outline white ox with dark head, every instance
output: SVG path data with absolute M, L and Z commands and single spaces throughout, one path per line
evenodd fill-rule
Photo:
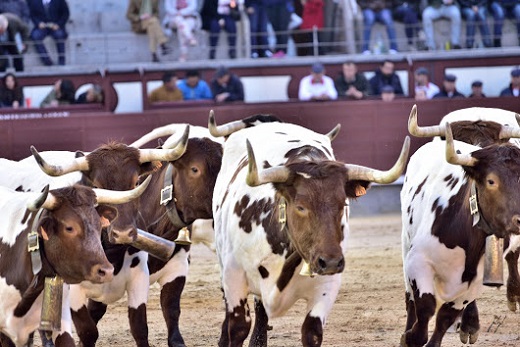
M 224 136 L 230 134 L 224 145 L 222 168 L 217 179 L 213 197 L 213 211 L 216 243 L 226 306 L 226 314 L 219 346 L 241 346 L 248 335 L 251 323 L 247 299 L 250 292 L 261 300 L 256 308 L 256 325 L 251 339 L 255 346 L 267 346 L 267 319 L 283 315 L 298 299 L 307 301 L 307 315 L 302 327 L 302 345 L 307 346 L 321 346 L 323 326 L 339 291 L 342 272 L 345 266 L 346 241 L 348 232 L 348 199 L 363 195 L 371 182 L 389 183 L 398 178 L 406 161 L 409 140 L 405 145 L 399 162 L 388 173 L 335 161 L 330 141 L 338 132 L 322 135 L 297 125 L 282 123 L 268 123 L 234 132 L 225 125 L 218 127 Z M 312 277 L 299 275 L 305 261 L 309 266 Z M 214 120 L 210 117 L 210 130 L 214 129 Z

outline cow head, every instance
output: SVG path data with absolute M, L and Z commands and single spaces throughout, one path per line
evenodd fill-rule
M 82 171 L 82 178 L 81 183 L 95 188 L 123 191 L 135 188 L 139 181 L 139 178 L 156 170 L 161 161 L 174 161 L 181 157 L 186 148 L 189 134 L 189 127 L 186 127 L 184 134 L 175 146 L 170 149 L 139 149 L 120 143 L 109 143 L 98 148 L 84 157 L 76 158 L 68 165 L 59 166 L 46 163 L 38 153 L 35 148 L 31 146 L 31 150 L 39 165 L 44 172 L 52 176 L 57 176 L 76 171 Z M 118 207 L 119 217 L 111 226 L 109 236 L 112 243 L 130 243 L 136 240 L 137 236 L 136 218 L 138 214 L 138 203 L 134 200 Z
M 277 200 L 286 203 L 287 233 L 293 247 L 310 266 L 311 271 L 320 275 L 329 275 L 338 273 L 343 271 L 345 264 L 341 243 L 345 236 L 343 234 L 345 206 L 347 198 L 355 198 L 364 194 L 370 182 L 387 183 L 393 182 L 401 175 L 407 160 L 409 148 L 409 139 L 407 136 L 400 158 L 393 168 L 388 171 L 384 172 L 360 166 L 346 164 L 329 160 L 309 160 L 301 157 L 291 158 L 282 166 L 272 167 L 259 172 L 250 143 L 247 140 L 248 160 L 248 174 L 246 179 L 247 185 L 254 186 L 269 183 L 273 183 L 277 196 Z

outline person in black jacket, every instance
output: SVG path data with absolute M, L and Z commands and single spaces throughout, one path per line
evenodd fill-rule
M 24 95 L 22 87 L 19 86 L 17 79 L 15 75 L 11 73 L 7 73 L 2 79 L 2 84 L 0 90 L 0 99 L 1 107 L 7 107 L 18 108 L 24 106 Z
M 444 77 L 443 86 L 440 92 L 433 96 L 433 99 L 440 98 L 465 98 L 465 96 L 461 93 L 457 91 L 456 86 L 456 76 L 452 74 L 446 74 Z
M 358 100 L 363 98 L 367 95 L 369 88 L 369 84 L 366 78 L 363 73 L 357 71 L 357 67 L 355 63 L 351 61 L 346 61 L 342 66 L 342 71 L 335 80 L 335 87 L 338 93 L 338 97 L 345 97 Z
M 402 86 L 398 75 L 394 71 L 394 63 L 388 60 L 384 60 L 381 64 L 378 70 L 375 71 L 375 75 L 369 80 L 370 89 L 369 94 L 372 95 L 381 95 L 382 88 L 386 85 L 392 86 L 396 95 L 402 95 L 404 94 Z
M 0 71 L 4 72 L 9 65 L 8 55 L 13 56 L 13 64 L 16 71 L 24 71 L 23 54 L 26 50 L 26 46 L 24 42 L 28 39 L 29 28 L 17 15 L 10 13 L 4 13 L 0 15 Z
M 200 13 L 202 21 L 202 29 L 209 32 L 209 39 L 210 47 L 209 58 L 213 60 L 216 58 L 216 49 L 218 42 L 221 29 L 223 29 L 227 32 L 228 46 L 229 50 L 228 51 L 229 58 L 234 59 L 236 58 L 236 40 L 237 30 L 235 21 L 232 17 L 229 5 L 231 1 L 222 1 L 213 0 L 209 1 L 204 1 L 204 3 Z M 237 7 L 237 1 L 233 2 Z
M 216 71 L 215 76 L 210 85 L 212 93 L 216 102 L 244 101 L 244 92 L 243 85 L 238 76 L 231 73 L 226 67 L 220 66 Z

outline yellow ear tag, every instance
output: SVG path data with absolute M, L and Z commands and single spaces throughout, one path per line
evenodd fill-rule
M 362 196 L 366 194 L 366 189 L 362 186 L 357 186 L 355 190 L 355 194 L 357 198 L 358 197 Z
M 101 223 L 102 228 L 106 228 L 110 226 L 110 222 L 106 217 L 102 216 L 100 217 Z

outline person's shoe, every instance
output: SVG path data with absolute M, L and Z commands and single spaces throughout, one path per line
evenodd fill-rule
M 393 49 L 389 49 L 388 53 L 391 54 L 396 54 L 399 52 L 397 50 Z
M 229 58 L 231 59 L 235 59 L 236 57 L 236 50 L 234 49 L 230 49 L 228 53 L 229 54 Z
M 189 45 L 193 47 L 193 46 L 197 46 L 198 44 L 197 40 L 195 38 L 191 38 L 188 42 Z
M 160 61 L 156 53 L 152 53 L 152 62 L 156 62 L 156 63 L 160 62 Z
M 494 43 L 494 47 L 502 47 L 501 40 L 500 38 L 495 38 L 493 42 Z
M 164 43 L 160 45 L 161 49 L 161 51 L 162 55 L 166 55 L 170 53 L 171 53 L 171 49 L 165 44 Z
M 453 46 L 452 44 L 452 49 L 461 49 L 462 47 L 458 44 L 454 44 Z
M 278 51 L 272 55 L 272 58 L 284 58 L 286 54 L 281 50 Z
M 210 60 L 215 60 L 216 55 L 216 51 L 214 50 L 210 50 L 209 57 Z
M 178 59 L 179 62 L 186 62 L 187 60 L 187 55 L 185 54 L 181 54 Z
M 43 65 L 46 66 L 53 66 L 54 64 L 52 60 L 48 58 L 46 58 L 42 60 Z
M 253 52 L 251 55 L 252 60 L 253 59 L 255 59 L 259 58 L 259 54 L 257 52 Z
M 370 55 L 371 53 L 371 51 L 370 50 L 366 50 L 361 53 L 364 55 Z
M 261 56 L 261 57 L 270 58 L 274 55 L 273 54 L 268 48 L 267 50 L 265 50 Z

